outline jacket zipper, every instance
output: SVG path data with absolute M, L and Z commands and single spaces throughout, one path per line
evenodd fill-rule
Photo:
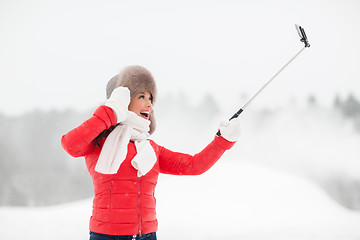
M 141 238 L 141 229 L 142 231 L 141 227 L 142 229 L 141 220 L 141 211 L 140 207 L 141 199 L 141 177 L 138 177 L 137 186 L 138 184 L 138 203 L 137 208 L 138 212 L 139 226 L 139 235 Z
M 112 207 L 112 186 L 113 182 L 111 179 L 110 184 L 110 206 L 109 207 L 110 211 L 110 215 L 111 215 Z

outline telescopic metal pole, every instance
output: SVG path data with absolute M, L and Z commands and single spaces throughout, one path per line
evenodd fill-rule
M 267 86 L 287 67 L 305 48 L 310 47 L 307 37 L 304 30 L 301 26 L 297 25 L 295 25 L 296 28 L 301 39 L 300 40 L 300 41 L 304 42 L 305 46 L 293 57 L 280 69 L 277 73 L 260 88 L 253 97 L 252 97 L 232 116 L 229 120 L 234 119 L 232 118 L 237 118 L 248 106 Z M 221 135 L 220 130 L 219 130 L 216 135 L 219 136 Z

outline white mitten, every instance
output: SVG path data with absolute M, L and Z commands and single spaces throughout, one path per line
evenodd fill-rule
M 119 87 L 115 89 L 114 89 L 109 99 L 106 100 L 105 105 L 113 109 L 117 118 L 117 123 L 123 121 L 127 118 L 128 114 L 128 107 L 130 103 L 130 90 L 126 87 Z
M 240 119 L 239 118 L 235 118 L 231 120 L 223 120 L 220 124 L 219 131 L 220 129 L 221 136 L 225 138 L 227 140 L 232 142 L 236 142 L 240 137 L 241 133 L 240 123 Z

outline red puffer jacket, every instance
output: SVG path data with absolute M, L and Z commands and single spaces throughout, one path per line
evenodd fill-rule
M 112 125 L 116 124 L 116 117 L 111 108 L 104 106 L 100 106 L 95 112 L 92 117 L 79 126 L 63 136 L 61 142 L 64 149 L 73 157 L 85 157 L 87 168 L 93 180 L 95 198 L 93 202 L 93 209 L 92 216 L 90 220 L 90 231 L 104 234 L 115 235 L 132 235 L 140 233 L 145 234 L 157 231 L 157 223 L 155 206 L 156 204 L 154 193 L 159 173 L 179 175 L 196 175 L 201 174 L 208 170 L 221 156 L 226 150 L 231 148 L 234 143 L 228 141 L 220 136 L 215 138 L 208 146 L 199 153 L 193 156 L 181 153 L 173 152 L 149 140 L 154 149 L 157 157 L 157 161 L 152 170 L 142 177 L 137 177 L 137 170 L 131 166 L 131 160 L 136 154 L 136 150 L 133 142 L 129 142 L 127 156 L 116 174 L 102 174 L 95 171 L 94 169 L 105 140 L 100 141 L 99 146 L 92 141 L 104 130 L 107 129 Z

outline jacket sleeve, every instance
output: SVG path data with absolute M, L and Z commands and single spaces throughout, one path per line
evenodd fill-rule
M 187 154 L 175 152 L 169 150 L 163 147 L 160 147 L 159 156 L 160 171 L 161 173 L 177 175 L 199 175 L 205 172 L 212 167 L 223 154 L 227 150 L 233 146 L 235 142 L 231 142 L 227 140 L 220 136 L 216 136 L 213 141 L 209 144 L 200 152 L 194 155 Z
M 100 106 L 96 110 L 91 118 L 87 120 L 79 126 L 62 136 L 61 141 L 62 146 L 65 150 L 69 154 L 74 157 L 78 157 L 85 156 L 89 153 L 94 145 L 92 142 L 101 132 L 107 129 L 112 125 L 116 124 L 117 120 L 115 115 L 112 109 L 106 106 Z

